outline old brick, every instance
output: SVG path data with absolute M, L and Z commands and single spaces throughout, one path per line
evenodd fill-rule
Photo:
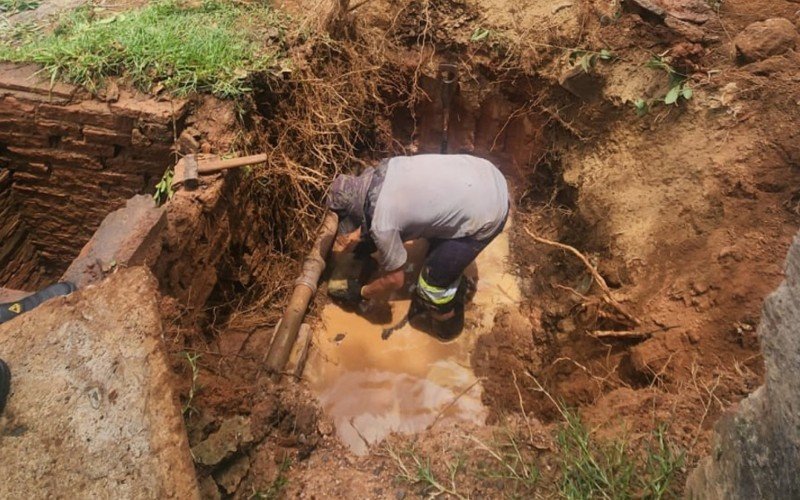
M 0 144 L 10 146 L 36 148 L 44 148 L 49 146 L 49 137 L 26 133 L 8 132 L 0 130 Z
M 132 173 L 156 175 L 160 176 L 163 172 L 170 164 L 169 157 L 165 158 L 164 162 L 137 160 L 128 155 L 124 155 L 104 161 L 107 169 L 117 172 L 124 173 Z
M 132 159 L 157 163 L 159 165 L 170 165 L 176 162 L 173 151 L 171 146 L 162 144 L 155 144 L 148 148 L 138 148 L 130 150 L 130 156 Z
M 140 122 L 137 127 L 145 137 L 155 142 L 166 143 L 172 144 L 174 138 L 172 127 L 156 123 L 148 122 Z
M 36 148 L 8 147 L 8 150 L 19 157 L 30 161 L 42 163 L 55 164 L 80 168 L 86 168 L 100 170 L 104 167 L 98 160 L 89 156 L 74 152 L 52 149 Z
M 77 91 L 76 87 L 62 83 L 54 82 L 42 77 L 40 73 L 41 67 L 34 64 L 0 63 L 0 89 L 3 89 L 28 92 L 50 97 L 54 97 L 68 99 L 74 96 Z
M 89 125 L 111 129 L 124 133 L 129 133 L 132 129 L 134 121 L 132 118 L 113 114 L 108 105 L 109 104 L 92 101 L 84 101 L 80 103 L 63 106 L 47 104 L 41 104 L 38 109 L 39 116 L 46 119 L 61 121 L 68 121 L 84 125 Z
M 60 142 L 63 149 L 68 151 L 72 151 L 99 158 L 111 158 L 115 156 L 115 147 L 111 145 L 96 144 L 74 139 L 75 138 L 65 138 Z
M 79 125 L 74 123 L 55 121 L 51 120 L 40 119 L 36 121 L 35 125 L 41 133 L 53 136 L 64 136 L 79 137 L 81 129 Z
M 33 162 L 31 163 L 22 163 L 16 166 L 14 177 L 14 181 L 16 182 L 20 179 L 24 178 L 24 174 L 32 175 L 40 178 L 43 177 L 48 177 L 51 173 L 51 168 L 46 164 Z
M 0 117 L 0 131 L 7 132 L 37 133 L 37 129 L 35 123 L 31 117 L 31 119 L 19 117 Z
M 158 101 L 144 94 L 122 91 L 117 102 L 111 104 L 112 111 L 121 115 L 137 118 L 142 120 L 171 126 L 173 120 L 178 121 L 184 117 L 188 110 L 188 101 L 184 99 L 180 99 L 168 101 Z
M 0 99 L 0 116 L 9 116 L 33 119 L 36 112 L 36 104 L 23 101 L 12 95 L 7 95 Z
M 87 125 L 88 126 L 83 127 L 83 135 L 86 141 L 101 144 L 127 146 L 131 144 L 131 134 L 124 134 L 116 131 Z

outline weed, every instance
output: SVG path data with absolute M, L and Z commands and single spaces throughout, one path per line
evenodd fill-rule
M 103 17 L 91 8 L 76 9 L 65 18 L 52 34 L 38 40 L 30 40 L 12 47 L 0 45 L 0 57 L 16 61 L 29 61 L 41 64 L 52 79 L 64 79 L 93 90 L 101 87 L 107 76 L 124 76 L 141 89 L 150 90 L 157 85 L 181 95 L 196 91 L 209 91 L 221 97 L 235 96 L 249 90 L 247 82 L 250 74 L 267 70 L 275 66 L 279 57 L 283 18 L 266 6 L 208 0 L 196 6 L 183 6 L 175 0 L 163 0 L 136 10 Z M 265 27 L 269 27 L 278 39 L 263 36 Z M 265 45 L 264 38 L 272 42 Z
M 662 56 L 658 55 L 653 57 L 647 62 L 646 66 L 652 69 L 662 70 L 667 73 L 670 79 L 669 85 L 670 89 L 663 99 L 664 104 L 668 105 L 672 105 L 677 103 L 682 96 L 687 101 L 693 98 L 693 90 L 686 84 L 687 76 L 676 71 Z
M 633 104 L 634 107 L 638 116 L 642 116 L 646 115 L 649 111 L 649 103 L 645 100 L 640 98 L 636 100 Z
M 432 467 L 430 458 L 421 457 L 413 448 L 399 453 L 387 445 L 386 450 L 399 468 L 399 478 L 410 484 L 421 484 L 427 494 L 431 497 L 436 497 L 447 494 L 459 499 L 468 498 L 457 491 L 456 478 L 459 472 L 463 469 L 464 461 L 460 456 L 447 465 L 449 486 L 445 485 L 443 480 L 437 476 Z
M 557 437 L 561 454 L 562 468 L 562 478 L 561 491 L 566 498 L 573 499 L 602 498 L 611 499 L 646 498 L 660 499 L 671 493 L 673 486 L 672 481 L 677 471 L 684 465 L 684 453 L 677 451 L 666 435 L 664 427 L 659 427 L 651 437 L 651 441 L 655 441 L 657 445 L 648 444 L 643 465 L 624 440 L 619 440 L 604 444 L 595 443 L 575 412 L 564 410 L 566 420 Z
M 193 400 L 199 389 L 197 382 L 199 374 L 199 368 L 198 361 L 201 355 L 197 353 L 193 354 L 187 352 L 183 352 L 192 370 L 192 377 L 191 384 L 185 405 L 183 406 L 182 410 L 183 416 L 190 416 L 198 411 L 193 407 Z
M 491 32 L 490 30 L 480 27 L 476 27 L 471 36 L 470 37 L 470 42 L 479 42 L 487 39 Z
M 523 455 L 518 437 L 508 429 L 504 429 L 503 441 L 497 444 L 495 448 L 491 448 L 473 436 L 469 436 L 480 448 L 488 453 L 498 464 L 498 468 L 486 468 L 481 472 L 487 477 L 493 479 L 499 479 L 513 487 L 516 493 L 522 492 L 528 494 L 535 490 L 540 478 L 540 473 L 533 461 L 528 459 Z
M 171 200 L 174 194 L 173 181 L 174 173 L 172 169 L 167 169 L 164 173 L 161 179 L 155 188 L 155 192 L 153 196 L 157 206 L 163 205 L 166 201 Z

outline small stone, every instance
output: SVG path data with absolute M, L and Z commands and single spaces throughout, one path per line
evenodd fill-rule
M 404 500 L 407 494 L 405 489 L 397 489 L 395 492 L 395 499 L 398 500 Z
M 692 291 L 694 295 L 702 295 L 708 292 L 709 288 L 708 284 L 701 281 L 696 281 L 691 284 Z
M 214 473 L 214 480 L 229 494 L 233 494 L 237 489 L 242 480 L 247 474 L 250 468 L 250 460 L 246 454 L 236 458 L 229 466 L 218 472 Z
M 700 341 L 700 337 L 697 333 L 693 331 L 689 331 L 688 333 L 687 331 L 687 337 L 692 344 L 696 344 Z
M 218 431 L 209 435 L 209 437 L 192 448 L 192 454 L 196 463 L 207 465 L 215 465 L 231 455 L 235 452 L 243 445 L 251 443 L 254 439 L 251 430 L 249 417 L 237 416 L 228 419 L 223 422 Z

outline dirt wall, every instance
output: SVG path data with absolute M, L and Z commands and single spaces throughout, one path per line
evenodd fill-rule
M 103 101 L 82 94 L 74 87 L 42 81 L 36 74 L 37 66 L 0 65 L 0 168 L 10 170 L 11 196 L 18 205 L 18 217 L 29 230 L 29 242 L 35 249 L 48 277 L 56 277 L 65 269 L 107 214 L 123 205 L 125 200 L 154 186 L 166 168 L 174 162 L 171 153 L 174 141 L 182 126 L 188 107 L 186 101 L 159 101 L 127 91 L 108 91 Z

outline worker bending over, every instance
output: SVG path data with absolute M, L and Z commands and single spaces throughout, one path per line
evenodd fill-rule
M 455 337 L 463 329 L 466 288 L 462 273 L 484 248 L 503 230 L 509 212 L 509 196 L 506 180 L 496 167 L 487 160 L 468 155 L 420 155 L 391 158 L 382 162 L 375 168 L 368 168 L 360 176 L 340 175 L 333 180 L 327 206 L 340 217 L 335 251 L 348 252 L 358 249 L 365 253 L 376 252 L 381 275 L 364 287 L 356 280 L 348 280 L 348 287 L 334 297 L 352 303 L 367 299 L 387 299 L 392 292 L 404 287 L 404 270 L 407 258 L 404 242 L 421 238 L 428 240 L 429 248 L 414 291 L 408 317 L 411 325 L 445 340 Z

